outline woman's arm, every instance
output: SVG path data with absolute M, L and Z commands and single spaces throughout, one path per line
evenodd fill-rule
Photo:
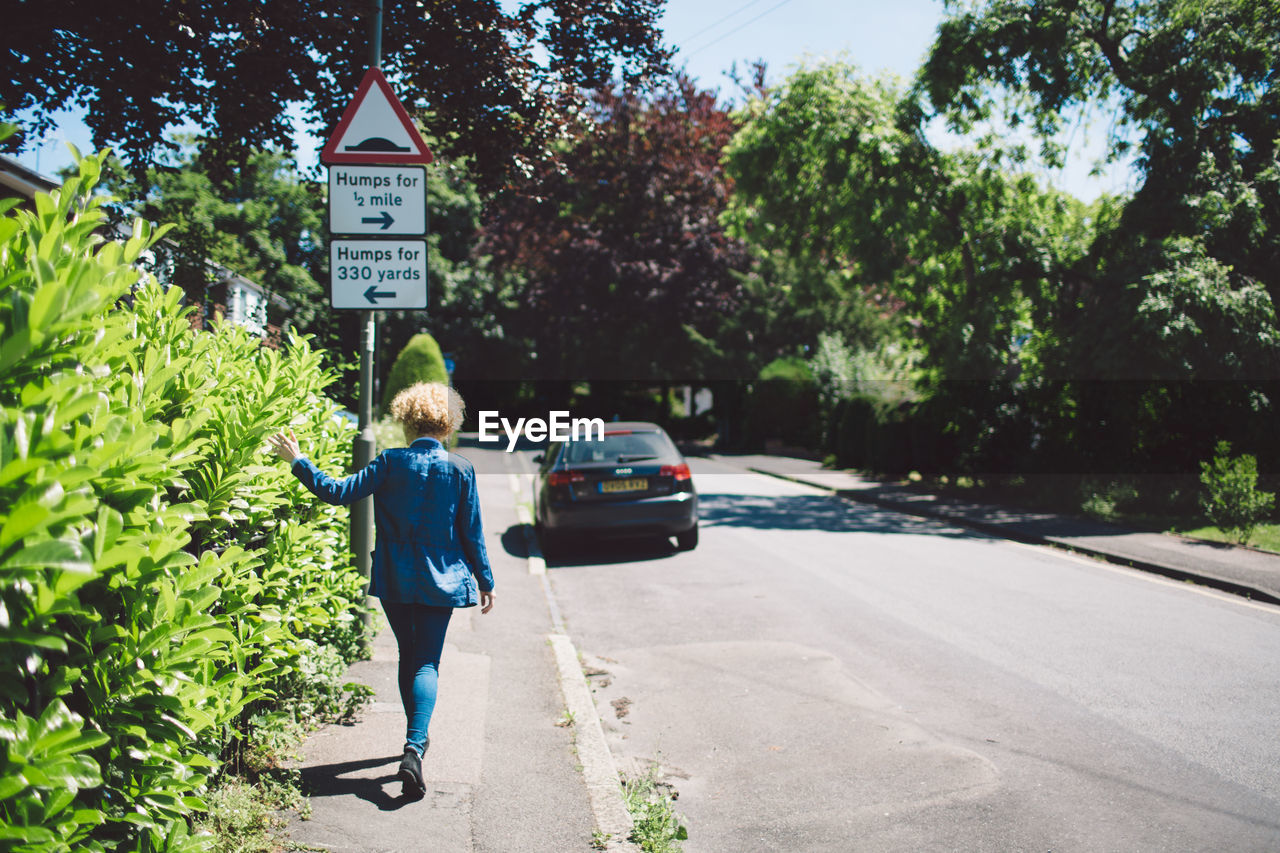
M 456 521 L 461 542 L 479 589 L 481 598 L 481 613 L 488 613 L 494 602 L 493 597 L 494 581 L 484 542 L 479 502 L 474 472 L 469 466 L 463 473 L 463 484 L 460 504 L 458 508 Z
M 292 473 L 314 494 L 325 502 L 336 505 L 348 505 L 373 494 L 386 478 L 386 462 L 381 454 L 363 469 L 341 480 L 336 480 L 318 469 L 308 458 L 301 454 L 297 440 L 291 430 L 287 433 L 281 432 L 268 438 L 268 442 L 279 456 L 290 463 Z

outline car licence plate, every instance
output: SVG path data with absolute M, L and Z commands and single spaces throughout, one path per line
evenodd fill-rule
M 642 491 L 648 488 L 647 478 L 631 478 L 629 479 L 606 480 L 600 482 L 599 489 L 601 493 L 613 493 L 637 491 Z

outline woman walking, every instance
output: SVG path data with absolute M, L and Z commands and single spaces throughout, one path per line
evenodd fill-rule
M 403 426 L 408 447 L 384 451 L 363 469 L 339 481 L 327 475 L 302 454 L 292 432 L 275 434 L 268 440 L 278 456 L 291 463 L 291 471 L 314 495 L 331 504 L 348 505 L 371 495 L 375 500 L 376 545 L 373 553 L 370 594 L 380 599 L 399 649 L 399 688 L 407 720 L 406 741 L 399 772 L 405 798 L 421 799 L 426 793 L 420 762 L 429 745 L 428 728 L 437 695 L 438 664 L 453 608 L 481 605 L 481 613 L 488 613 L 494 604 L 494 582 L 484 543 L 474 469 L 466 459 L 446 451 L 444 444 L 464 419 L 462 398 L 452 389 L 440 383 L 418 383 L 394 397 L 390 413 Z

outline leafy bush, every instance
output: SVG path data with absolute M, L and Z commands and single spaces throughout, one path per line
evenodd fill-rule
M 395 360 L 388 376 L 383 403 L 383 412 L 388 411 L 392 400 L 401 391 L 419 382 L 436 382 L 447 383 L 449 379 L 441 349 L 433 337 L 428 334 L 422 333 L 414 336 L 405 346 Z
M 1246 544 L 1257 525 L 1265 519 L 1275 505 L 1275 494 L 1257 489 L 1258 474 L 1256 458 L 1248 454 L 1230 458 L 1230 442 L 1219 441 L 1215 449 L 1215 457 L 1210 461 L 1201 463 L 1201 482 L 1204 489 L 1201 498 L 1201 507 L 1211 523 L 1221 529 L 1239 544 Z
M 384 415 L 372 423 L 377 452 L 382 452 L 388 449 L 403 447 L 407 446 L 403 426 L 389 415 Z
M 264 435 L 289 424 L 307 439 L 312 459 L 332 469 L 344 460 L 349 427 L 334 417 L 318 355 L 299 339 L 279 353 L 229 324 L 194 334 L 179 292 L 143 279 L 135 265 L 159 234 L 140 221 L 123 243 L 103 240 L 104 200 L 92 194 L 102 159 L 88 156 L 60 190 L 35 198 L 34 211 L 13 211 L 0 222 L 0 627 L 0 851 L 203 850 L 211 840 L 188 833 L 188 816 L 205 810 L 212 778 L 241 764 L 252 717 L 270 707 L 275 685 L 293 674 L 305 640 L 335 647 L 350 655 L 359 647 L 363 585 L 346 552 L 345 513 L 307 499 L 282 464 L 264 464 Z
M 809 366 L 801 357 L 779 357 L 768 364 L 759 372 L 759 380 L 779 380 L 803 383 L 811 383 L 814 378 Z
M 1100 480 L 1090 477 L 1085 477 L 1080 484 L 1079 491 L 1081 498 L 1080 509 L 1086 515 L 1101 520 L 1114 520 L 1126 509 L 1136 504 L 1140 497 L 1136 484 L 1123 479 L 1112 478 Z

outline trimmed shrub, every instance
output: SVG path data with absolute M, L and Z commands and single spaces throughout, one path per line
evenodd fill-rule
M 350 432 L 322 391 L 331 378 L 303 339 L 277 353 L 232 325 L 194 333 L 179 289 L 166 290 L 137 271 L 138 260 L 159 235 L 139 221 L 126 242 L 104 241 L 103 198 L 92 195 L 102 158 L 88 156 L 61 189 L 0 220 L 0 622 L 0 851 L 204 850 L 212 839 L 188 834 L 188 817 L 203 810 L 213 780 L 242 763 L 254 716 L 272 708 L 275 687 L 294 677 L 307 642 L 332 646 L 353 657 L 360 644 L 363 584 L 347 553 L 346 512 L 315 503 L 263 446 L 266 434 L 291 425 L 316 463 L 333 469 L 344 461 Z
M 1258 475 L 1256 458 L 1248 454 L 1230 457 L 1231 444 L 1221 440 L 1216 446 L 1214 459 L 1201 463 L 1201 482 L 1204 489 L 1201 499 L 1201 507 L 1211 523 L 1225 532 L 1238 544 L 1246 544 L 1259 523 L 1266 519 L 1275 504 L 1275 494 L 1257 489 Z
M 390 403 L 399 392 L 419 382 L 434 382 L 447 383 L 449 379 L 441 349 L 433 337 L 425 333 L 420 333 L 411 338 L 397 357 L 389 373 L 383 400 L 382 411 L 387 412 L 390 408 Z

